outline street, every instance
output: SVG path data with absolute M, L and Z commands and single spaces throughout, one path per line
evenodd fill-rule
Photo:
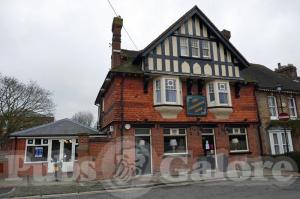
M 208 182 L 204 182 L 192 184 L 185 184 L 173 186 L 158 187 L 149 189 L 136 189 L 97 193 L 86 193 L 82 195 L 74 195 L 72 196 L 56 197 L 61 199 L 66 198 L 74 198 L 94 199 L 99 198 L 103 199 L 122 198 L 132 198 L 155 199 L 159 198 L 182 199 L 194 199 L 205 198 L 213 199 L 211 198 L 234 199 L 248 198 L 261 199 L 278 199 L 286 198 L 291 199 L 298 199 L 300 196 L 300 179 L 297 179 L 295 182 L 288 186 L 277 185 L 275 181 L 250 180 L 239 182 L 228 181 Z

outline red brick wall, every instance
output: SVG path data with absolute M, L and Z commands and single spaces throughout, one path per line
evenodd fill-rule
M 143 79 L 139 77 L 130 77 L 126 76 L 124 83 L 124 121 L 142 122 L 145 120 L 156 122 L 174 122 L 178 121 L 183 122 L 195 122 L 197 118 L 195 117 L 188 117 L 185 110 L 186 106 L 186 98 L 187 94 L 185 81 L 182 82 L 183 102 L 183 111 L 178 115 L 177 119 L 163 119 L 159 112 L 155 111 L 153 104 L 153 85 L 152 80 L 149 81 L 147 94 L 144 93 L 143 88 Z M 245 120 L 249 122 L 258 122 L 255 97 L 254 92 L 254 85 L 243 86 L 240 91 L 240 97 L 236 99 L 234 85 L 231 85 L 231 93 L 233 112 L 227 120 L 222 120 L 222 122 L 244 122 Z M 111 84 L 105 96 L 105 112 L 102 125 L 105 127 L 113 121 L 120 121 L 120 109 L 121 77 L 117 76 Z M 220 122 L 209 111 L 207 117 L 201 117 L 201 121 L 206 122 Z M 113 113 L 106 112 L 114 105 Z M 193 90 L 197 87 L 194 84 Z M 202 93 L 206 93 L 204 88 Z

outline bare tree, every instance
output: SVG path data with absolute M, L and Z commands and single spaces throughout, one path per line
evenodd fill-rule
M 72 116 L 72 120 L 77 122 L 86 126 L 92 127 L 93 121 L 94 121 L 94 117 L 92 113 L 88 111 L 81 111 L 77 113 Z
M 0 73 L 0 136 L 4 133 L 7 135 L 12 132 L 22 129 L 24 122 L 29 115 L 35 115 L 52 116 L 55 106 L 52 100 L 52 93 L 47 90 L 42 88 L 34 82 L 24 83 L 21 82 L 15 78 L 6 76 L 2 76 Z

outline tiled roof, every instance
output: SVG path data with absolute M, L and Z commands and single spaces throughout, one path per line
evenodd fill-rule
M 111 69 L 110 71 L 114 72 L 131 73 L 142 73 L 142 71 L 140 65 L 138 65 L 134 64 L 134 59 L 138 56 L 139 52 L 140 51 L 136 51 L 123 49 L 121 51 L 121 56 L 126 59 L 122 64 L 118 66 Z
M 249 64 L 251 65 L 247 68 L 246 68 L 241 71 L 241 75 L 245 80 L 246 81 L 251 82 L 255 82 L 260 89 L 266 89 L 275 90 L 276 85 L 280 84 L 282 86 L 282 90 L 285 91 L 289 91 L 300 92 L 300 82 L 295 81 L 290 79 L 286 76 L 275 72 L 265 66 L 257 64 Z
M 16 132 L 10 134 L 10 137 L 25 137 L 44 136 L 75 136 L 80 134 L 99 135 L 101 134 L 96 130 L 73 121 L 69 119 L 63 119 L 51 123 L 38 126 L 28 129 Z

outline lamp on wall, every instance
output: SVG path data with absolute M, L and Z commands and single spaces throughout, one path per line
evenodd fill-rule
M 171 138 L 170 143 L 171 148 L 172 147 L 174 153 L 175 151 L 176 146 L 178 146 L 177 140 L 176 139 L 172 139 Z

